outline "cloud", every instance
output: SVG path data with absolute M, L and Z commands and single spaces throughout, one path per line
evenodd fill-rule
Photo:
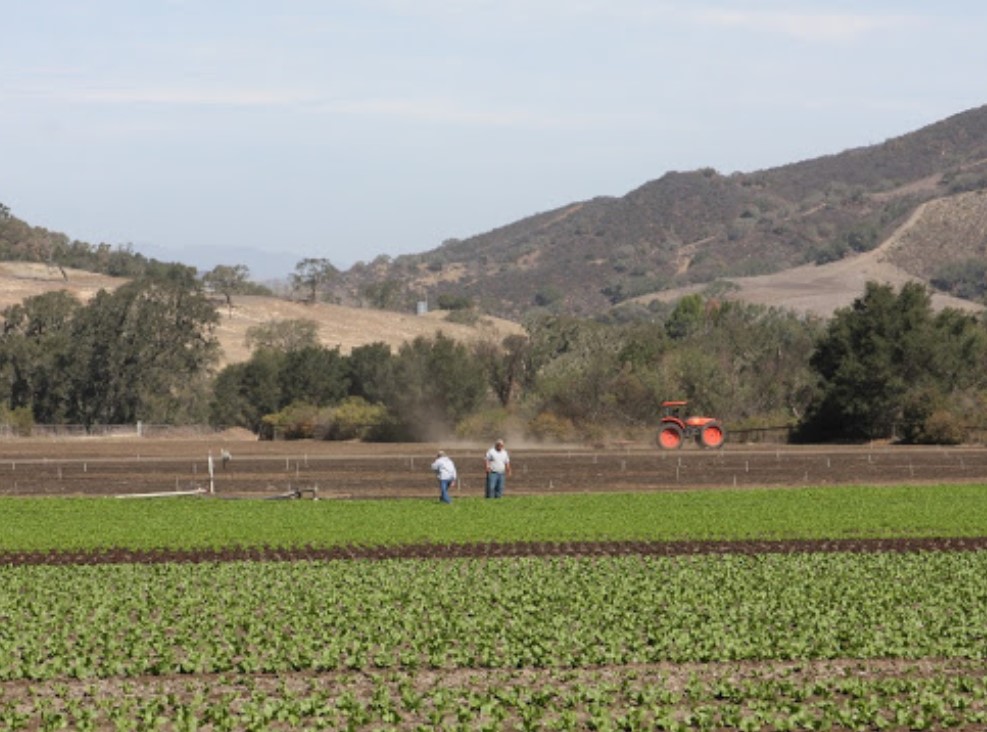
M 696 16 L 701 23 L 766 33 L 785 35 L 803 40 L 822 42 L 841 42 L 850 41 L 867 34 L 890 31 L 912 24 L 913 19 L 899 15 L 874 15 L 809 12 L 805 13 L 707 9 L 698 12 Z
M 317 101 L 318 97 L 312 93 L 303 90 L 235 89 L 218 90 L 183 88 L 146 88 L 138 89 L 116 88 L 91 88 L 64 92 L 60 97 L 66 101 L 87 103 L 134 104 L 148 104 L 177 106 L 273 107 L 311 103 Z
M 319 90 L 252 87 L 213 89 L 190 86 L 131 88 L 127 87 L 47 88 L 21 89 L 14 95 L 24 99 L 43 100 L 81 105 L 178 108 L 282 109 L 297 113 L 388 119 L 437 124 L 495 128 L 536 129 L 544 130 L 593 128 L 615 123 L 634 122 L 633 116 L 617 112 L 590 113 L 527 107 L 474 104 L 468 100 L 446 97 L 381 97 L 335 96 Z
M 364 99 L 336 100 L 320 106 L 324 111 L 343 114 L 398 118 L 414 121 L 494 127 L 555 128 L 580 124 L 580 120 L 574 119 L 568 115 L 556 115 L 525 109 L 486 109 L 473 107 L 454 100 L 442 98 L 368 98 Z

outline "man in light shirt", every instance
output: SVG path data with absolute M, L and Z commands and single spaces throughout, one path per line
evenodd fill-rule
M 503 439 L 498 439 L 494 445 L 485 454 L 486 488 L 485 494 L 486 498 L 498 498 L 502 497 L 505 484 L 505 478 L 511 475 L 511 468 L 509 455 L 505 448 Z
M 456 468 L 452 460 L 448 457 L 444 451 L 439 450 L 431 466 L 432 471 L 436 473 L 438 479 L 440 490 L 440 500 L 444 503 L 451 503 L 452 501 L 449 491 L 455 485 L 457 478 Z

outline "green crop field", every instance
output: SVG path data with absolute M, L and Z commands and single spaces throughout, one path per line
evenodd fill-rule
M 336 730 L 820 730 L 981 729 L 987 721 L 987 551 L 923 552 L 552 556 L 421 559 L 141 563 L 141 549 L 542 542 L 987 537 L 987 485 L 946 485 L 578 495 L 459 501 L 448 507 L 426 500 L 344 501 L 2 499 L 0 587 L 0 728 L 15 730 Z M 111 564 L 20 564 L 10 559 L 20 552 L 83 552 L 111 547 L 134 551 L 134 561 Z
M 111 546 L 138 549 L 161 548 L 210 548 L 232 546 L 287 546 L 394 545 L 423 542 L 448 543 L 538 541 L 611 540 L 780 539 L 859 537 L 946 537 L 987 535 L 987 487 L 979 485 L 941 485 L 697 491 L 619 494 L 566 494 L 514 498 L 500 503 L 468 498 L 447 506 L 428 500 L 304 501 L 230 501 L 205 499 L 125 500 L 102 498 L 0 498 L 0 512 L 6 524 L 0 538 L 0 551 L 91 549 Z

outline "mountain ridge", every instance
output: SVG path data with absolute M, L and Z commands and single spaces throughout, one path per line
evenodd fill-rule
M 885 142 L 760 171 L 723 175 L 711 168 L 682 172 L 673 170 L 618 197 L 597 197 L 542 212 L 465 239 L 448 241 L 424 253 L 359 263 L 344 274 L 336 296 L 357 303 L 373 285 L 390 281 L 431 300 L 441 297 L 468 297 L 486 311 L 517 320 L 534 311 L 596 316 L 651 296 L 723 280 L 730 282 L 775 274 L 795 268 L 854 259 L 881 246 L 923 204 L 931 200 L 954 201 L 959 194 L 987 190 L 987 110 L 987 106 L 966 111 Z M 940 225 L 937 241 L 916 243 L 887 256 L 908 277 L 929 283 L 938 278 L 937 268 L 956 259 L 987 256 L 987 242 L 974 231 L 954 231 Z M 980 220 L 987 198 L 975 200 L 977 212 L 963 214 Z M 934 246 L 936 254 L 923 255 L 922 248 Z M 943 247 L 942 237 L 957 240 Z
M 428 251 L 360 262 L 334 276 L 320 293 L 337 305 L 413 313 L 422 300 L 433 306 L 474 307 L 477 311 L 517 322 L 539 313 L 604 318 L 652 317 L 651 309 L 686 292 L 702 291 L 826 315 L 861 294 L 858 275 L 865 271 L 887 282 L 921 281 L 939 291 L 934 300 L 976 309 L 987 293 L 987 106 L 980 106 L 877 144 L 752 172 L 724 175 L 711 168 L 666 172 L 621 196 L 600 196 L 555 207 L 463 239 L 451 239 Z M 126 246 L 92 245 L 19 221 L 0 203 L 0 260 L 34 261 L 60 268 L 88 269 L 122 277 L 136 276 L 154 261 Z M 820 296 L 809 306 L 807 295 L 813 289 Z

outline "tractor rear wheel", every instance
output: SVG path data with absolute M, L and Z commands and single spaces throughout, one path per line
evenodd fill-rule
M 699 435 L 700 443 L 704 448 L 720 448 L 724 444 L 725 438 L 725 432 L 721 424 L 717 422 L 710 422 L 703 427 Z
M 683 435 L 682 430 L 677 424 L 671 423 L 661 425 L 657 438 L 657 443 L 660 448 L 667 450 L 681 448 L 683 441 Z

